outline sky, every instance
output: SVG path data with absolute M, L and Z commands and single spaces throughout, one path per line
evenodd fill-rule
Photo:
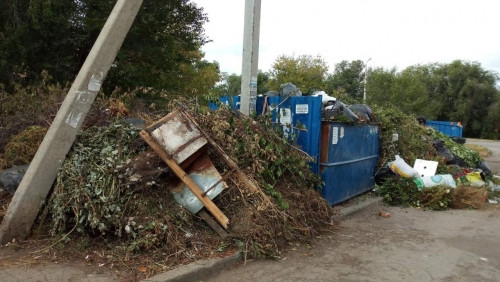
M 322 57 L 329 66 L 329 73 L 333 72 L 335 65 L 343 60 L 361 60 L 368 63 L 369 68 L 383 67 L 388 69 L 395 67 L 400 70 L 412 65 L 434 63 L 449 63 L 457 59 L 473 62 L 479 62 L 484 69 L 500 73 L 500 0 L 306 0 L 261 0 L 261 14 L 259 58 L 258 68 L 268 72 L 277 58 L 282 55 L 292 56 L 309 55 Z M 192 0 L 208 14 L 209 22 L 205 24 L 205 31 L 211 42 L 206 44 L 202 49 L 205 53 L 205 59 L 218 62 L 222 72 L 241 74 L 244 13 L 245 0 Z

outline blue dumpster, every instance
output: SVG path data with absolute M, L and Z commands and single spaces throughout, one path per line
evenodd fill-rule
M 239 109 L 240 107 L 240 96 L 223 96 L 219 97 L 220 104 L 226 106 L 232 105 L 232 108 L 235 109 Z M 219 104 L 213 103 L 215 102 L 210 101 L 209 106 L 209 107 L 211 110 L 215 110 L 219 108 Z
M 312 157 L 315 160 L 310 164 L 311 170 L 315 173 L 319 173 L 319 160 L 321 128 L 321 117 L 322 101 L 321 96 L 315 97 L 310 96 L 292 97 L 287 98 L 278 96 L 265 98 L 261 96 L 257 98 L 256 107 L 258 114 L 262 114 L 265 107 L 271 115 L 273 122 L 277 123 L 277 126 L 281 126 L 285 136 L 291 138 L 298 147 Z
M 463 131 L 462 125 L 458 122 L 445 121 L 441 121 L 427 120 L 426 122 L 426 126 L 429 126 L 434 128 L 438 131 L 451 137 L 462 137 L 462 129 Z
M 322 122 L 320 168 L 321 176 L 325 184 L 322 189 L 321 193 L 330 205 L 334 205 L 370 190 L 374 188 L 374 176 L 379 156 L 379 128 L 374 125 L 351 125 L 346 123 L 336 122 L 327 122 Z

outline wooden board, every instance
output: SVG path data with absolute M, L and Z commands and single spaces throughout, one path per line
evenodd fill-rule
M 149 134 L 148 132 L 143 130 L 140 133 L 141 136 L 148 144 L 162 159 L 172 170 L 179 178 L 183 182 L 185 183 L 188 188 L 203 204 L 206 208 L 216 219 L 224 228 L 228 228 L 229 220 L 220 210 L 210 199 L 209 197 L 203 197 L 203 191 L 198 186 L 186 173 L 165 151 Z

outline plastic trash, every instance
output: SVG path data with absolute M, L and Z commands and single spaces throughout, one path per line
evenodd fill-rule
M 15 166 L 11 168 L 0 171 L 0 190 L 4 190 L 13 195 L 15 192 L 20 183 L 23 178 L 25 173 L 30 165 L 24 165 L 22 166 Z
M 447 164 L 449 164 L 453 163 L 455 159 L 454 157 L 449 150 L 445 145 L 444 140 L 438 139 L 440 140 L 435 140 L 433 143 L 433 145 L 436 150 L 438 155 L 442 156 L 445 160 Z
M 485 162 L 487 161 L 482 160 L 477 166 L 477 168 L 481 169 L 484 173 L 485 174 L 489 176 L 493 175 L 492 174 L 492 172 L 489 167 L 487 163 Z
M 357 115 L 360 119 L 364 121 L 369 122 L 374 119 L 373 113 L 371 109 L 371 108 L 364 104 L 355 104 L 348 107 L 351 111 Z
M 288 82 L 281 85 L 279 91 L 280 96 L 302 96 L 302 92 L 293 84 L 289 82 Z
M 470 184 L 472 186 L 477 187 L 481 187 L 487 184 L 483 181 L 483 178 L 481 174 L 481 172 L 472 172 L 467 174 L 466 173 L 465 177 Z
M 396 175 L 391 169 L 387 167 L 383 167 L 376 173 L 374 178 L 377 185 L 381 185 L 387 180 L 396 177 Z
M 427 177 L 415 178 L 414 181 L 417 185 L 418 189 L 421 190 L 421 189 L 441 185 L 447 186 L 452 188 L 456 188 L 456 183 L 452 175 L 448 174 L 441 175 L 440 174 L 436 175 Z
M 405 162 L 399 155 L 395 155 L 395 161 L 389 163 L 389 167 L 390 167 L 392 171 L 406 178 L 419 177 L 419 173 Z
M 342 114 L 348 118 L 353 122 L 358 122 L 359 120 L 358 116 L 351 111 L 346 105 L 339 101 L 336 101 L 335 105 L 334 106 L 331 110 L 333 112 L 342 112 Z
M 335 102 L 337 99 L 334 97 L 330 96 L 323 91 L 317 91 L 312 95 L 310 95 L 315 97 L 321 95 L 322 97 L 322 103 L 323 105 L 328 103 L 329 102 Z
M 420 177 L 431 176 L 435 175 L 437 170 L 438 164 L 438 162 L 419 159 L 416 159 L 413 168 L 418 172 Z

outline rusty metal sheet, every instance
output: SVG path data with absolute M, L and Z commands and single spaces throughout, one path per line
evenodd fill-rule
M 163 124 L 157 126 L 151 133 L 152 136 L 178 164 L 180 164 L 201 149 L 207 144 L 207 140 L 191 121 L 181 112 L 172 112 L 171 114 L 167 115 Z
M 221 176 L 206 153 L 204 153 L 190 166 L 186 172 L 188 175 L 200 188 L 204 192 L 208 190 L 222 178 Z M 203 208 L 203 204 L 198 199 L 188 188 L 182 181 L 170 189 L 177 203 L 189 210 L 191 213 L 195 214 Z M 206 196 L 213 200 L 223 189 L 227 188 L 227 184 L 222 181 L 209 191 Z

